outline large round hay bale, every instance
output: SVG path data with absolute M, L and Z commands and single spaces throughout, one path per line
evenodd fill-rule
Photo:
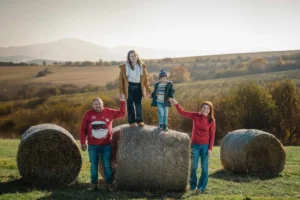
M 80 151 L 72 135 L 68 131 L 61 127 L 54 124 L 40 124 L 29 128 L 22 136 L 18 149 L 17 160 L 18 167 L 20 174 L 25 180 L 36 183 L 41 186 L 52 187 L 66 186 L 73 182 L 79 173 L 82 165 L 82 160 Z
M 141 190 L 153 190 L 176 191 L 185 191 L 188 182 L 190 158 L 190 140 L 188 134 L 171 130 L 164 132 L 153 126 L 137 127 L 132 128 L 127 125 L 122 125 L 113 129 L 112 146 L 113 151 L 112 160 L 112 169 L 114 173 L 114 178 L 115 184 L 118 189 Z M 103 177 L 103 170 L 100 164 L 100 172 Z
M 271 134 L 259 130 L 251 129 L 240 129 L 242 130 L 237 130 L 230 133 L 225 136 L 221 143 L 220 153 L 221 155 L 221 162 L 224 168 L 233 172 L 247 172 L 254 173 L 260 175 L 275 175 L 280 173 L 284 168 L 285 163 L 286 155 L 285 151 L 280 141 L 276 137 Z

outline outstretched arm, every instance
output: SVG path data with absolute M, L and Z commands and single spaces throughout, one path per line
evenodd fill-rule
M 125 99 L 126 98 L 122 97 L 120 99 L 120 110 L 110 109 L 111 114 L 113 119 L 121 118 L 125 116 L 126 115 L 126 111 L 125 107 L 126 107 Z
M 181 107 L 178 103 L 176 99 L 172 98 L 170 98 L 170 100 L 175 106 L 179 114 L 184 117 L 191 119 L 195 118 L 193 117 L 198 113 L 194 112 L 190 112 L 186 111 L 183 109 Z

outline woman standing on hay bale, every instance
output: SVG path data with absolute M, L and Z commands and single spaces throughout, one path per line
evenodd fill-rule
M 182 109 L 176 100 L 174 98 L 169 100 L 176 105 L 176 108 L 179 114 L 185 117 L 193 120 L 193 124 L 192 137 L 191 141 L 192 143 L 192 155 L 193 159 L 191 172 L 190 176 L 190 189 L 195 190 L 197 186 L 196 193 L 202 193 L 206 188 L 208 181 L 208 165 L 209 157 L 211 154 L 214 142 L 216 126 L 214 115 L 213 105 L 210 101 L 206 101 L 202 104 L 200 112 L 188 112 Z M 196 172 L 198 167 L 199 158 L 201 158 L 201 170 L 202 168 L 201 176 L 197 185 L 197 176 Z
M 85 152 L 87 148 L 86 141 L 87 138 L 88 142 L 88 149 L 89 157 L 91 165 L 90 167 L 91 179 L 91 186 L 86 190 L 90 191 L 98 189 L 98 175 L 99 155 L 101 155 L 101 159 L 104 169 L 105 178 L 107 184 L 112 184 L 112 172 L 110 163 L 111 159 L 111 152 L 112 124 L 113 120 L 125 116 L 125 98 L 120 98 L 121 101 L 120 106 L 120 110 L 116 110 L 108 108 L 103 107 L 103 101 L 99 98 L 94 98 L 93 101 L 93 109 L 86 112 L 82 120 L 80 136 L 81 148 Z
M 146 98 L 147 97 L 151 98 L 151 92 L 147 74 L 146 66 L 143 63 L 138 54 L 135 50 L 130 50 L 127 55 L 127 61 L 119 66 L 120 70 L 119 81 L 119 90 L 121 98 L 125 97 L 127 100 L 128 124 L 132 127 L 136 126 L 136 122 L 140 128 L 144 126 L 142 115 L 142 102 L 141 104 L 142 97 Z

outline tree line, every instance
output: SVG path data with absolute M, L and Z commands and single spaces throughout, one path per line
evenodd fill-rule
M 211 100 L 215 107 L 215 115 L 217 124 L 216 143 L 218 144 L 227 133 L 237 129 L 257 129 L 265 131 L 275 135 L 278 139 L 286 145 L 300 145 L 300 90 L 296 86 L 294 82 L 289 80 L 264 84 L 260 84 L 253 82 L 247 82 L 238 84 L 225 93 L 207 98 L 203 97 L 194 97 L 188 100 L 177 95 L 176 98 L 184 109 L 192 111 L 200 110 L 201 103 L 205 100 Z M 32 98 L 25 101 L 11 101 L 0 104 L 0 137 L 4 137 L 3 133 L 7 133 L 9 138 L 11 134 L 21 135 L 29 126 L 41 123 L 55 123 L 64 127 L 72 133 L 77 139 L 79 136 L 79 131 L 81 119 L 85 111 L 91 108 L 91 100 L 94 94 L 92 94 L 88 97 L 86 96 L 80 101 L 74 101 L 74 99 L 65 97 L 50 100 L 49 97 L 44 97 Z M 184 118 L 179 115 L 173 106 L 169 111 L 169 128 L 190 133 L 192 129 L 192 121 Z M 150 105 L 150 99 L 146 99 L 143 103 L 144 122 L 153 126 L 158 123 L 157 110 Z M 107 107 L 118 108 L 119 104 L 117 98 L 106 95 L 104 91 L 100 95 Z M 114 126 L 127 123 L 126 118 L 114 121 Z

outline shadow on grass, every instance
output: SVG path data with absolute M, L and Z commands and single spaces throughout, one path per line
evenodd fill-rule
M 100 199 L 139 199 L 143 198 L 152 199 L 163 199 L 167 198 L 178 199 L 187 198 L 194 195 L 193 194 L 183 197 L 186 192 L 169 192 L 161 191 L 157 192 L 147 191 L 121 191 L 117 190 L 110 192 L 104 189 L 104 188 L 97 191 L 88 192 L 86 189 L 89 185 L 88 183 L 79 183 L 75 181 L 75 183 L 67 187 L 61 188 L 52 188 L 40 187 L 35 184 L 30 183 L 26 182 L 22 179 L 17 179 L 8 182 L 0 183 L 0 195 L 7 194 L 22 193 L 26 193 L 31 192 L 35 190 L 40 191 L 45 191 L 50 192 L 50 195 L 39 198 L 39 200 L 53 200 L 53 199 L 57 200 L 62 199 L 66 200 L 71 199 L 69 200 L 78 199 L 89 199 L 93 200 Z M 101 186 L 104 183 L 100 183 Z
M 240 183 L 247 182 L 251 182 L 255 180 L 259 180 L 263 181 L 264 180 L 268 180 L 280 177 L 282 177 L 282 175 L 275 175 L 271 176 L 252 174 L 254 173 L 233 173 L 233 172 L 222 169 L 220 170 L 218 170 L 213 173 L 209 175 L 209 177 L 217 179 L 219 179 L 236 182 L 242 182 Z
M 43 188 L 39 187 L 36 185 L 32 183 L 25 182 L 23 179 L 17 179 L 7 182 L 1 182 L 0 185 L 0 195 L 4 194 L 13 193 L 26 193 L 37 189 L 40 190 L 44 190 Z
M 38 199 L 41 200 L 54 200 L 52 199 L 59 200 L 71 200 L 75 199 L 79 200 L 83 200 L 90 199 L 88 200 L 115 199 L 145 199 L 143 198 L 150 199 L 182 199 L 183 193 L 179 193 L 159 192 L 151 192 L 143 191 L 145 192 L 125 191 L 115 191 L 111 192 L 103 191 L 98 191 L 88 192 L 83 189 L 81 190 L 68 189 L 70 190 L 59 190 L 53 191 L 51 192 L 53 193 L 48 196 L 42 197 Z
M 76 199 L 81 200 L 90 199 L 88 200 L 105 199 L 139 199 L 143 198 L 150 199 L 163 199 L 167 198 L 178 199 L 182 199 L 182 198 L 185 193 L 183 192 L 179 193 L 173 192 L 168 192 L 162 191 L 158 192 L 148 191 L 133 191 L 115 190 L 111 192 L 107 191 L 106 189 L 102 189 L 95 191 L 89 192 L 91 191 L 86 191 L 86 188 L 90 185 L 87 183 L 79 183 L 71 186 L 67 188 L 54 190 L 52 192 L 49 196 L 44 196 L 46 197 L 39 198 L 39 200 L 53 200 L 51 199 L 60 200 L 60 199 L 67 200 L 71 200 Z

